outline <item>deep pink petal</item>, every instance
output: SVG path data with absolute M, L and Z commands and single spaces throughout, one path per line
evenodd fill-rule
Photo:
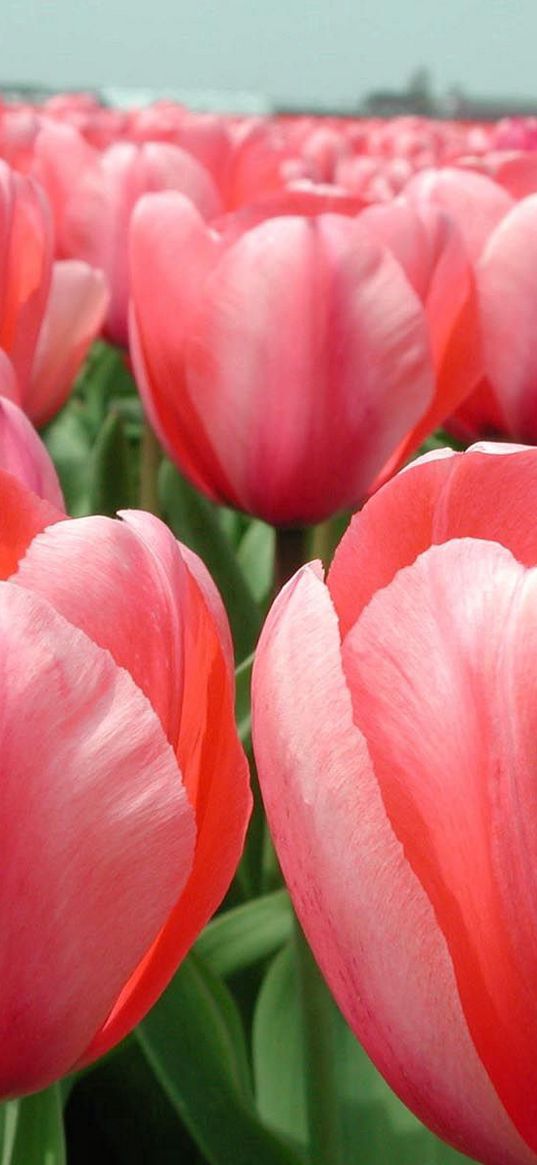
M 424 316 L 416 297 L 395 261 L 352 220 L 339 216 L 321 216 L 315 219 L 281 218 L 270 220 L 245 233 L 226 253 L 207 279 L 204 297 L 185 347 L 186 384 L 176 395 L 178 415 L 185 401 L 196 411 L 220 465 L 225 465 L 233 491 L 220 497 L 275 523 L 314 521 L 361 499 L 394 447 L 425 410 L 433 394 L 432 369 Z
M 40 498 L 19 479 L 0 467 L 0 579 L 5 579 L 12 575 L 34 537 L 48 526 L 58 522 L 65 518 L 65 514 L 49 502 Z
M 422 458 L 384 486 L 353 519 L 336 552 L 328 578 L 328 584 L 345 634 L 375 592 L 388 584 L 400 568 L 410 564 L 431 544 L 467 536 L 498 541 L 508 546 L 520 562 L 531 566 L 537 559 L 537 525 L 527 518 L 537 504 L 537 450 L 527 448 L 510 452 L 504 445 L 497 456 L 492 455 L 496 445 L 485 451 L 483 446 L 459 455 L 446 450 L 443 458 Z M 401 521 L 401 513 L 412 515 L 412 521 Z
M 177 752 L 190 802 L 194 807 L 197 831 L 196 849 L 191 874 L 162 931 L 128 982 L 108 1020 L 85 1053 L 83 1061 L 88 1063 L 109 1049 L 139 1021 L 165 988 L 180 961 L 221 902 L 235 873 L 241 855 L 251 807 L 248 766 L 235 729 L 233 710 L 233 683 L 222 647 L 219 628 L 212 612 L 213 600 L 207 601 L 204 586 L 197 583 L 198 568 L 191 572 L 187 565 L 188 585 L 184 611 L 185 649 L 185 685 Z

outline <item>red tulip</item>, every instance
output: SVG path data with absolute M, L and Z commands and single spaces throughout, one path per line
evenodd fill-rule
M 238 232 L 233 217 L 220 233 L 208 228 L 190 202 L 176 194 L 166 193 L 143 198 L 134 212 L 131 235 L 132 323 L 131 347 L 134 369 L 149 415 L 170 455 L 201 490 L 216 500 L 239 507 L 276 524 L 311 523 L 362 500 L 378 474 L 401 444 L 410 445 L 434 398 L 434 378 L 426 315 L 398 262 L 356 220 L 336 215 L 277 217 Z
M 277 599 L 262 634 L 255 665 L 253 704 L 255 754 L 271 831 L 294 904 L 316 958 L 348 1022 L 392 1087 L 426 1124 L 460 1150 L 490 1165 L 525 1165 L 537 1161 L 537 1008 L 535 987 L 537 965 L 535 748 L 537 616 L 537 531 L 532 517 L 537 501 L 537 450 L 494 447 L 422 458 L 379 491 L 355 518 L 340 546 L 326 583 L 315 563 L 300 571 Z
M 109 1049 L 140 1020 L 165 987 L 177 965 L 224 896 L 239 860 L 250 807 L 247 765 L 234 728 L 231 640 L 222 605 L 201 561 L 176 543 L 168 528 L 147 513 L 125 512 L 121 522 L 99 517 L 69 520 L 0 470 L 0 606 L 3 799 L 0 826 L 2 856 L 0 990 L 0 1095 L 36 1090 Z

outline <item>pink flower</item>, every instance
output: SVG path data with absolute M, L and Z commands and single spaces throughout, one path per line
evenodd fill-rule
M 262 634 L 255 665 L 253 703 L 255 753 L 269 824 L 294 904 L 316 958 L 348 1022 L 390 1085 L 427 1125 L 460 1150 L 490 1165 L 526 1165 L 537 1160 L 537 1009 L 535 985 L 537 971 L 535 741 L 537 706 L 537 532 L 532 517 L 537 499 L 537 450 L 493 445 L 463 454 L 443 453 L 422 458 L 381 489 L 356 517 L 341 543 L 325 584 L 318 564 L 300 570 L 277 599 Z
M 128 265 L 128 231 L 131 214 L 139 197 L 150 190 L 175 189 L 189 196 L 205 217 L 212 217 L 221 211 L 220 198 L 210 175 L 194 157 L 177 146 L 161 142 L 140 144 L 117 142 L 101 153 L 91 149 L 73 127 L 59 125 L 43 127 L 36 145 L 36 172 L 46 189 L 54 209 L 59 253 L 64 257 L 80 259 L 105 273 L 110 293 L 110 302 L 106 322 L 106 333 L 115 343 L 127 345 L 127 312 L 129 296 Z
M 62 262 L 54 264 L 52 260 L 52 228 L 45 196 L 35 181 L 16 173 L 0 161 L 0 254 L 2 259 L 0 281 L 0 348 L 9 357 L 16 375 L 16 401 L 37 425 L 45 423 L 64 403 L 89 346 L 101 328 L 107 301 L 107 294 L 102 274 L 84 263 Z
M 108 1050 L 144 1016 L 225 894 L 240 856 L 250 808 L 247 765 L 234 726 L 231 639 L 222 604 L 201 561 L 177 543 L 167 528 L 149 514 L 125 511 L 122 522 L 99 517 L 69 520 L 0 469 L 0 605 L 2 745 L 0 1012 L 0 1095 L 33 1091 Z
M 361 501 L 398 448 L 409 448 L 435 398 L 435 379 L 426 313 L 402 268 L 356 219 L 335 215 L 277 217 L 248 227 L 248 219 L 225 219 L 220 232 L 208 227 L 188 200 L 168 192 L 141 200 L 134 214 L 131 235 L 132 320 L 131 349 L 135 373 L 149 415 L 168 452 L 195 485 L 211 497 L 277 524 L 311 523 Z

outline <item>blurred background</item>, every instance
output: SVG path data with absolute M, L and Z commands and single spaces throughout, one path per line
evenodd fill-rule
M 273 0 L 269 5 L 243 0 L 155 0 L 148 6 L 139 0 L 9 0 L 2 8 L 2 82 L 10 91 L 82 88 L 99 90 L 112 103 L 133 104 L 165 94 L 197 107 L 244 111 L 301 110 L 383 114 L 410 112 L 481 118 L 537 111 L 535 49 L 537 14 L 536 0 L 451 0 L 447 4 L 422 0 L 335 0 L 330 4 L 308 4 L 303 0 Z

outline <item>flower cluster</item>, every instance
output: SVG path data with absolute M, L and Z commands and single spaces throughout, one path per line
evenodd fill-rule
M 252 118 L 196 114 L 169 101 L 122 113 L 73 94 L 34 105 L 0 105 L 0 851 L 0 1097 L 36 1092 L 109 1051 L 146 1016 L 230 889 L 240 862 L 252 807 L 247 759 L 235 722 L 234 650 L 226 608 L 261 632 L 253 667 L 252 744 L 271 836 L 302 931 L 345 1019 L 398 1097 L 449 1144 L 489 1165 L 531 1165 L 537 1161 L 537 964 L 535 740 L 537 715 L 537 328 L 537 123 L 530 119 L 487 124 L 434 123 L 423 119 Z M 134 378 L 147 420 L 142 438 L 139 399 L 131 389 L 129 452 L 145 499 L 144 440 L 156 441 L 194 489 L 195 521 L 162 521 L 157 480 L 152 480 L 155 513 L 133 508 L 69 518 L 56 469 L 37 431 L 60 413 L 95 339 L 117 346 L 116 367 Z M 269 848 L 258 803 L 251 845 L 221 918 L 262 896 Z M 293 1162 L 294 1142 L 276 1119 L 265 1126 L 248 1091 L 236 1106 L 265 1162 Z M 328 570 L 302 553 L 305 529 L 356 509 Z M 241 1028 L 219 986 L 211 1000 L 222 1030 L 212 1066 Z M 192 545 L 202 524 L 223 597 Z M 332 1163 L 314 1114 L 305 1151 Z M 406 465 L 438 428 L 458 449 L 434 447 Z M 279 594 L 267 617 L 274 539 Z M 259 982 L 249 981 L 240 1014 L 249 1018 Z M 265 934 L 250 962 L 274 953 Z M 197 1142 L 218 1165 L 221 1157 L 202 1133 Z M 232 953 L 244 914 L 228 930 Z M 178 1106 L 194 1136 L 187 1096 Z M 246 955 L 232 969 L 251 970 Z

